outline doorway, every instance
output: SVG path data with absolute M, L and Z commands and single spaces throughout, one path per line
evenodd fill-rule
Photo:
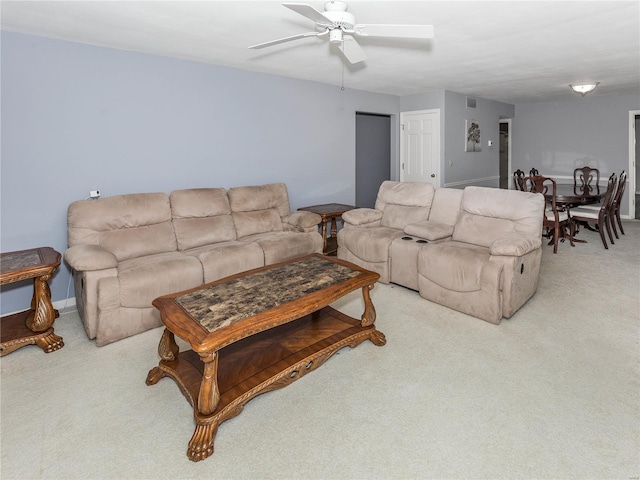
M 638 188 L 638 180 L 640 177 L 640 166 L 638 160 L 640 157 L 640 113 L 638 110 L 631 112 L 634 116 L 633 120 L 629 126 L 630 130 L 629 140 L 630 144 L 629 149 L 629 201 L 629 217 L 640 219 L 640 188 Z
M 374 208 L 379 188 L 382 182 L 390 179 L 391 163 L 391 115 L 381 114 L 356 112 L 356 166 L 355 199 L 357 207 L 366 208 Z
M 499 120 L 499 165 L 500 189 L 509 189 L 511 184 L 509 180 L 511 173 L 511 143 L 510 139 L 511 119 Z
M 400 182 L 426 182 L 431 183 L 436 187 L 442 186 L 442 180 L 440 176 L 440 109 L 406 112 L 400 113 L 401 133 L 400 156 Z

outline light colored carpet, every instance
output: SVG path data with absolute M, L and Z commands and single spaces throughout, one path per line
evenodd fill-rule
M 499 479 L 631 479 L 640 476 L 640 383 L 639 376 L 640 276 L 640 221 L 625 222 L 626 235 L 605 252 L 596 233 L 581 231 L 588 244 L 561 244 L 557 256 L 545 244 L 539 290 L 532 300 L 512 318 L 496 326 L 421 299 L 417 293 L 398 286 L 377 284 L 371 295 L 378 313 L 377 326 L 386 335 L 387 345 L 379 348 L 367 341 L 354 349 L 344 348 L 322 367 L 283 389 L 253 398 L 240 415 L 222 424 L 215 439 L 215 455 L 195 464 L 185 456 L 194 425 L 191 407 L 171 379 L 164 378 L 155 386 L 145 386 L 146 373 L 159 362 L 156 350 L 161 328 L 100 348 L 87 339 L 76 312 L 64 313 L 55 323 L 56 332 L 64 337 L 65 348 L 46 356 L 36 346 L 25 347 L 1 359 L 1 479 L 51 479 L 262 479 Z M 363 308 L 360 292 L 354 292 L 333 306 L 358 318 Z

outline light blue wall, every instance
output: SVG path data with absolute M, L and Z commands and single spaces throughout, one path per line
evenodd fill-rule
M 575 168 L 587 165 L 600 168 L 601 180 L 606 178 L 613 172 L 619 173 L 623 170 L 629 171 L 629 111 L 640 110 L 640 91 L 638 95 L 577 96 L 570 100 L 559 102 L 545 102 L 521 104 L 516 105 L 516 114 L 512 126 L 512 167 L 514 171 L 519 168 L 527 172 L 533 167 L 537 167 L 541 174 L 552 176 L 572 176 Z M 628 189 L 622 202 L 621 215 L 627 215 L 629 211 L 627 195 Z
M 512 105 L 476 97 L 476 109 L 467 109 L 467 96 L 455 92 L 445 91 L 445 105 L 446 115 L 444 124 L 446 132 L 444 153 L 445 173 L 445 184 L 463 186 L 469 184 L 493 187 L 499 187 L 499 119 L 513 118 L 516 108 Z M 466 138 L 466 120 L 476 120 L 479 124 L 481 132 L 481 152 L 465 152 Z M 489 139 L 493 142 L 493 146 L 488 146 Z
M 513 118 L 515 111 L 514 105 L 478 98 L 476 109 L 466 109 L 466 95 L 443 90 L 402 97 L 400 101 L 401 112 L 431 109 L 441 109 L 441 170 L 443 177 L 443 184 L 448 185 L 453 184 L 462 188 L 467 185 L 499 186 L 499 120 L 505 118 Z M 466 119 L 476 119 L 480 124 L 482 135 L 482 150 L 478 152 L 465 152 Z M 486 147 L 489 139 L 493 140 L 494 147 Z M 489 180 L 483 180 L 492 177 L 497 178 Z
M 90 190 L 100 189 L 103 196 L 209 186 L 222 187 L 282 182 L 288 185 L 292 210 L 304 205 L 330 202 L 355 203 L 355 112 L 390 113 L 392 121 L 391 179 L 399 179 L 399 112 L 441 108 L 441 169 L 446 184 L 478 184 L 477 179 L 499 176 L 499 118 L 512 118 L 513 169 L 537 166 L 542 173 L 565 175 L 580 163 L 598 164 L 605 173 L 628 168 L 628 111 L 640 109 L 640 96 L 589 96 L 568 101 L 513 105 L 477 98 L 477 110 L 466 110 L 466 96 L 444 90 L 400 97 L 337 88 L 327 85 L 166 58 L 6 32 L 1 32 L 1 90 L 0 251 L 9 251 L 47 245 L 63 253 L 66 248 L 66 210 L 70 202 L 87 197 Z M 29 282 L 0 287 L 1 313 L 17 311 L 29 305 L 32 290 Z M 482 152 L 464 153 L 465 119 L 479 120 L 482 131 Z M 53 301 L 67 298 L 69 272 L 64 264 L 51 282 Z M 493 149 L 486 146 L 487 139 L 495 141 Z
M 292 210 L 305 205 L 331 202 L 350 203 L 355 202 L 355 111 L 398 114 L 399 97 L 350 90 L 321 84 L 167 58 L 79 44 L 2 31 L 1 41 L 2 121 L 0 250 L 9 251 L 48 245 L 63 253 L 66 248 L 66 210 L 71 201 L 86 198 L 91 190 L 100 189 L 103 196 L 137 192 L 169 192 L 174 189 L 198 187 L 227 187 L 284 181 L 288 186 Z M 2 314 L 28 308 L 33 288 L 28 281 L 1 287 Z M 54 302 L 66 298 L 69 274 L 64 264 L 50 283 Z

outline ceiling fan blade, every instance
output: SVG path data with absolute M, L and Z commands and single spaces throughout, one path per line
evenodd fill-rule
M 342 52 L 347 60 L 352 64 L 359 63 L 363 61 L 367 58 L 365 53 L 361 47 L 354 38 L 348 35 L 344 35 L 342 43 L 339 46 L 339 48 Z
M 434 38 L 434 29 L 432 25 L 404 25 L 382 24 L 361 24 L 353 26 L 354 34 L 365 37 L 385 37 L 406 38 L 429 39 Z
M 316 37 L 325 35 L 329 32 L 327 31 L 323 32 L 311 32 L 295 35 L 274 40 L 254 45 L 247 47 L 250 49 L 258 49 L 282 43 L 307 37 L 316 36 Z
M 318 23 L 329 25 L 334 23 L 310 5 L 306 4 L 294 3 L 283 3 L 282 5 L 311 20 Z

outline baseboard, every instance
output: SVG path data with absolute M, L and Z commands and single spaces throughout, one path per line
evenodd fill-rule
M 76 301 L 75 297 L 70 297 L 68 298 L 53 302 L 53 307 L 61 312 L 64 311 L 72 309 L 75 310 L 76 308 Z

